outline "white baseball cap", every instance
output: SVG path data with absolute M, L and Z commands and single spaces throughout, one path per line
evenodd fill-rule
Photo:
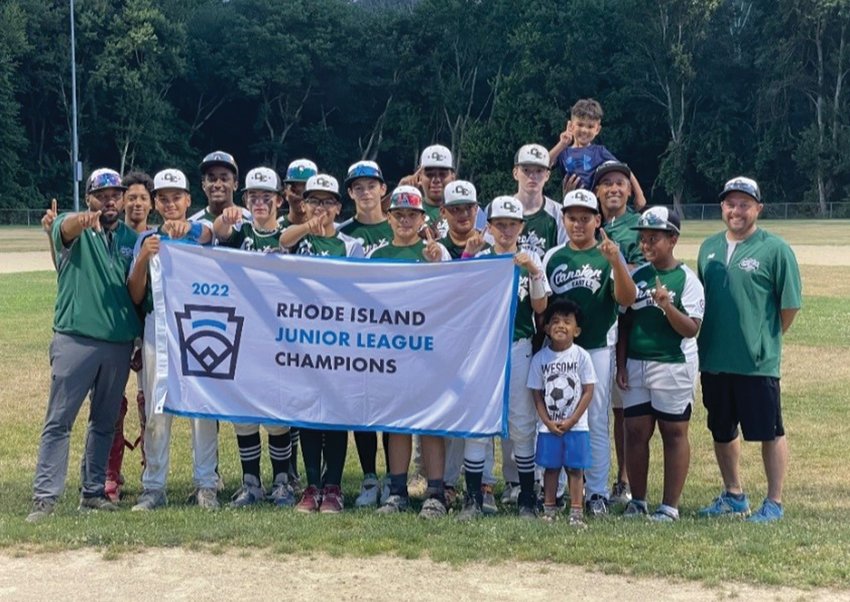
M 308 178 L 303 195 L 305 200 L 310 192 L 326 192 L 331 194 L 339 200 L 340 198 L 339 185 L 337 180 L 332 176 L 325 174 L 318 174 Z
M 153 188 L 154 192 L 164 189 L 180 189 L 189 192 L 188 182 L 184 173 L 178 169 L 170 168 L 158 172 L 154 177 L 154 184 Z
M 424 149 L 421 154 L 420 163 L 420 168 L 444 168 L 454 170 L 452 152 L 447 147 L 440 145 L 432 145 Z
M 577 189 L 571 191 L 566 194 L 563 201 L 562 212 L 571 207 L 583 207 L 599 214 L 599 204 L 596 195 L 590 191 L 582 189 Z
M 444 190 L 444 206 L 451 206 L 469 204 L 477 204 L 477 192 L 475 187 L 471 182 L 460 180 L 449 183 Z
M 741 192 L 751 197 L 759 203 L 762 203 L 762 199 L 760 189 L 757 182 L 750 178 L 742 176 L 738 176 L 727 181 L 719 197 L 721 201 L 732 192 Z
M 525 221 L 522 204 L 515 197 L 509 196 L 498 196 L 489 204 L 487 219 L 490 220 L 498 218 L 507 218 Z
M 280 191 L 280 182 L 278 174 L 272 169 L 267 167 L 260 167 L 250 170 L 247 174 L 245 180 L 245 185 L 244 190 L 258 190 L 276 192 Z
M 549 170 L 550 166 L 549 154 L 546 148 L 539 144 L 525 144 L 516 153 L 514 161 L 514 165 L 533 165 L 543 167 Z

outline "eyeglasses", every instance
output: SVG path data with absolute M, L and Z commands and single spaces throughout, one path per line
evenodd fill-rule
M 327 199 L 320 199 L 316 197 L 309 197 L 304 199 L 304 202 L 312 206 L 321 206 L 325 208 L 329 208 L 333 207 L 340 202 L 335 199 L 331 198 Z

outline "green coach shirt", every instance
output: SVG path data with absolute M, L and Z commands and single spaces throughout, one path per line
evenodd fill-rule
M 727 263 L 728 244 L 725 231 L 712 236 L 701 245 L 698 258 L 698 275 L 705 288 L 706 312 L 698 340 L 700 367 L 703 372 L 779 377 L 782 339 L 780 310 L 801 308 L 801 280 L 798 265 L 792 250 L 784 240 L 759 228 L 746 240 L 737 242 Z
M 638 241 L 638 232 L 630 229 L 637 225 L 640 216 L 628 208 L 626 212 L 621 216 L 616 217 L 603 224 L 605 231 L 609 238 L 618 244 L 627 264 L 636 265 L 643 263 L 645 260 L 640 249 Z
M 60 227 L 70 212 L 57 217 L 53 224 L 51 234 L 58 261 L 58 286 L 53 327 L 55 332 L 82 336 L 109 342 L 125 342 L 134 340 L 141 332 L 141 323 L 139 315 L 130 297 L 126 282 L 133 257 L 133 250 L 138 234 L 122 222 L 111 232 L 86 229 L 66 247 L 62 241 Z
M 549 250 L 543 260 L 543 267 L 552 292 L 549 304 L 568 298 L 574 302 L 582 309 L 581 334 L 574 341 L 586 350 L 597 349 L 612 345 L 616 342 L 616 330 L 615 325 L 619 307 L 614 297 L 614 284 L 611 266 L 597 247 L 585 250 L 575 250 L 566 244 Z

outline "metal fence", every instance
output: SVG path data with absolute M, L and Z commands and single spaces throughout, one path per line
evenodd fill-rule
M 850 202 L 836 202 L 827 204 L 825 215 L 821 213 L 818 203 L 765 203 L 761 219 L 850 219 Z M 45 209 L 0 209 L 0 225 L 18 225 L 35 226 L 39 225 Z M 688 204 L 683 206 L 683 219 L 696 220 L 720 220 L 721 214 L 719 202 L 709 204 Z M 60 208 L 60 212 L 71 208 Z M 190 212 L 201 208 L 193 207 Z

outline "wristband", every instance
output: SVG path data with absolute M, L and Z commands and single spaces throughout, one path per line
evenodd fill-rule
M 199 222 L 192 222 L 190 226 L 189 232 L 187 234 L 187 239 L 198 241 L 203 231 L 203 225 Z
M 464 250 L 461 255 L 461 259 L 466 259 L 474 257 L 474 255 L 469 253 L 465 250 Z
M 533 300 L 544 298 L 546 294 L 544 284 L 544 280 L 541 276 L 535 277 L 529 277 L 529 294 Z

